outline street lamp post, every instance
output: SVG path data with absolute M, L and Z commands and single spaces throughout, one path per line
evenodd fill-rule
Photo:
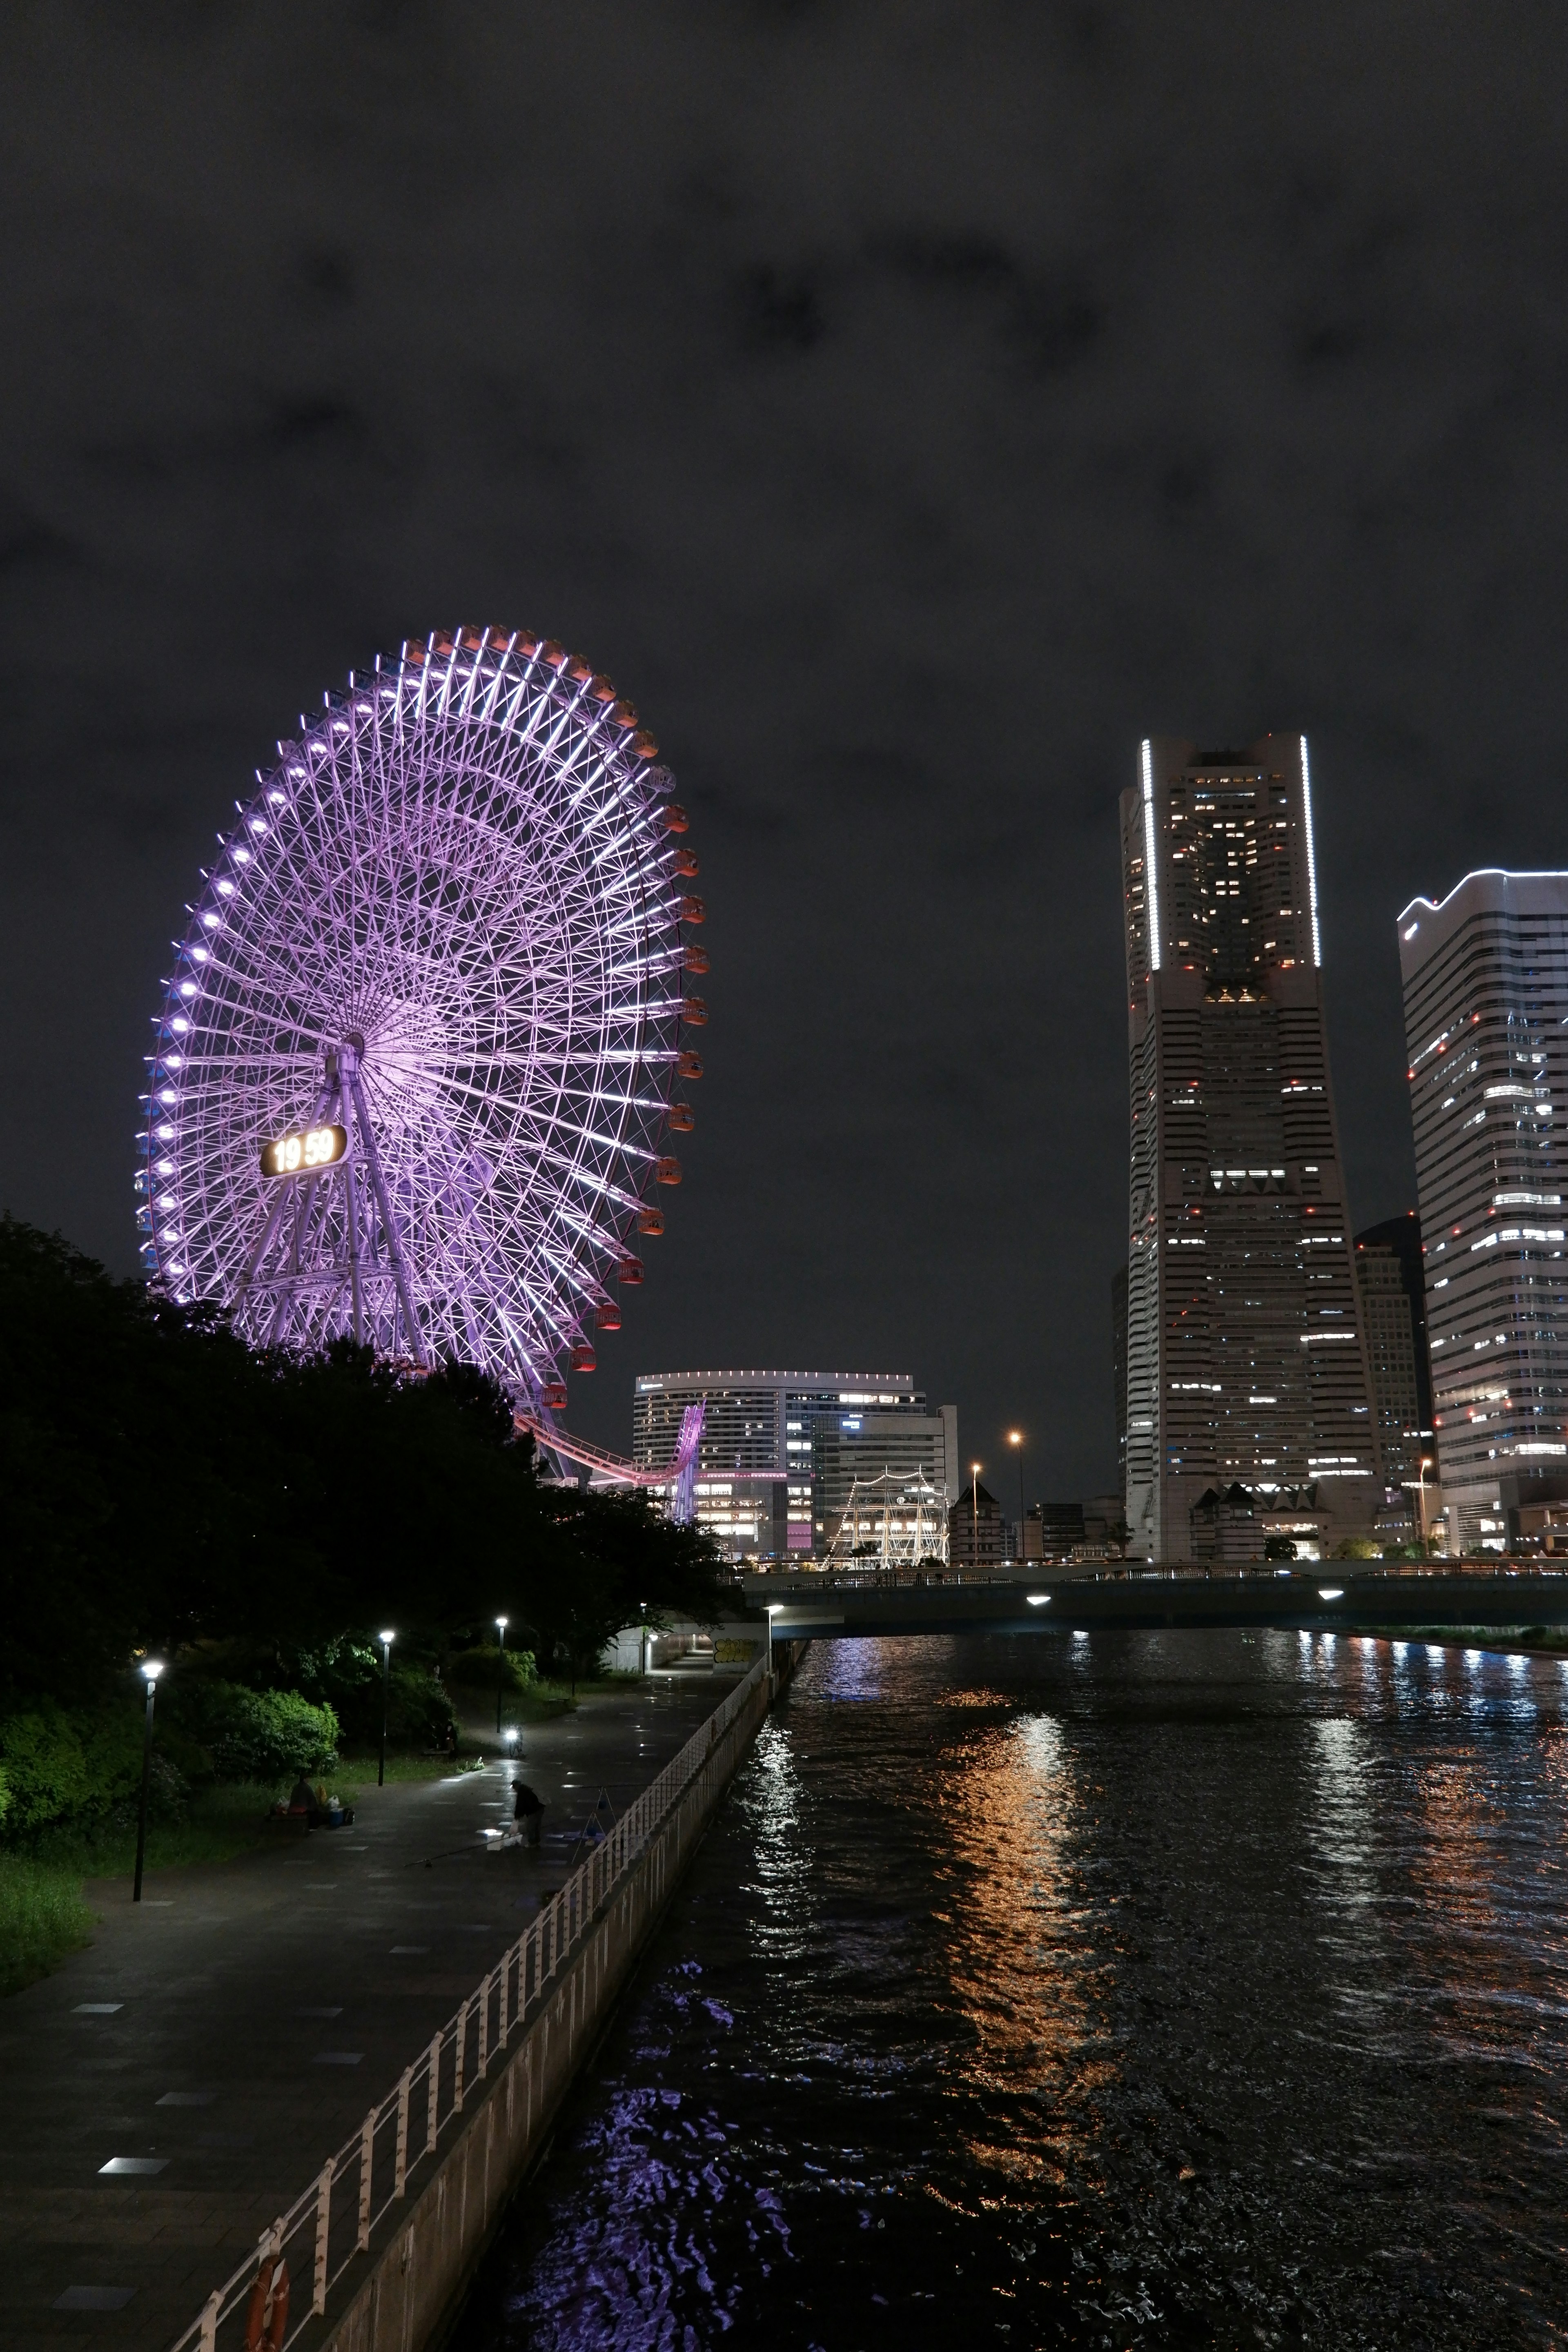
M 150 1793 L 150 1781 L 156 1684 L 163 1670 L 162 1662 L 148 1660 L 143 1662 L 140 1669 L 145 1680 L 146 1695 L 143 1750 L 132 1900 L 139 1903 L 142 1897 Z
M 509 1619 L 505 1614 L 496 1616 L 495 1622 L 499 1636 L 499 1658 L 496 1731 L 499 1739 L 502 1727 L 502 1696 L 504 1685 L 505 1638 Z
M 390 1653 L 395 1635 L 392 1630 L 381 1632 L 379 1638 L 383 1650 L 383 1708 L 377 1786 L 384 1786 L 388 1729 L 390 1661 Z
M 647 1604 L 646 1601 L 638 1603 L 641 1615 L 639 1643 L 639 1675 L 646 1678 L 648 1671 L 648 1651 L 647 1616 Z
M 767 1646 L 766 1653 L 768 1675 L 771 1682 L 773 1673 L 773 1617 L 782 1609 L 783 1603 L 765 1604 L 767 1622 Z
M 1022 1433 L 1011 1430 L 1008 1433 L 1008 1444 L 1016 1450 L 1019 1492 L 1019 1515 L 1017 1542 L 1017 1558 L 1021 1562 L 1026 1555 L 1025 1534 L 1025 1487 L 1023 1461 L 1024 1441 Z
M 984 1465 L 974 1460 L 972 1464 L 972 1509 L 970 1553 L 972 1566 L 977 1566 L 979 1554 L 978 1533 L 977 1485 L 979 1472 Z

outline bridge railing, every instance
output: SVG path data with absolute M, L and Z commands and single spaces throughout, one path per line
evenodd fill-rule
M 1568 1567 L 1551 1560 L 1500 1558 L 1485 1560 L 1439 1560 L 1422 1563 L 1350 1559 L 1275 1564 L 1186 1563 L 1158 1567 L 1131 1562 L 1088 1569 L 1068 1562 L 1029 1562 L 994 1571 L 929 1573 L 907 1569 L 842 1571 L 766 1571 L 743 1580 L 744 1586 L 806 1597 L 852 1591 L 910 1590 L 945 1591 L 955 1586 L 1023 1589 L 1026 1585 L 1069 1585 L 1074 1589 L 1133 1582 L 1285 1581 L 1294 1580 L 1315 1586 L 1323 1580 L 1353 1579 L 1358 1585 L 1381 1581 L 1442 1580 L 1509 1577 L 1561 1578 L 1568 1575 Z
M 447 2132 L 479 2092 L 520 2027 L 530 2019 L 616 1885 L 633 1866 L 769 1670 L 762 1657 L 605 1835 L 525 1931 L 482 1979 L 342 2147 L 329 2158 L 177 2338 L 170 2352 L 208 2352 L 268 2338 L 262 2305 L 274 2264 L 287 2264 L 288 2322 L 278 2338 L 287 2347 L 326 2306 L 327 2294 L 359 2253 L 368 2251 L 375 2225 L 426 2178 Z

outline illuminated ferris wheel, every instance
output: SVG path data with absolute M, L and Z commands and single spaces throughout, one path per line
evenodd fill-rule
M 702 1070 L 683 1033 L 707 1017 L 687 983 L 708 965 L 684 928 L 702 921 L 684 814 L 635 711 L 589 664 L 528 633 L 468 628 L 430 637 L 331 695 L 243 807 L 195 904 L 158 1018 L 138 1186 L 145 1270 L 182 1301 L 217 1301 L 252 1345 L 306 1350 L 344 1335 L 415 1366 L 457 1358 L 487 1368 L 525 1405 L 564 1405 L 562 1369 L 592 1370 L 594 1331 L 619 1328 L 619 1289 L 643 1280 L 638 1239 L 663 1231 L 658 1189 L 681 1180 L 668 1140 L 694 1123 L 678 1088 Z

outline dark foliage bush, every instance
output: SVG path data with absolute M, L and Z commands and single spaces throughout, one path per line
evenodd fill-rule
M 531 1650 L 502 1651 L 495 1644 L 481 1644 L 455 1651 L 445 1660 L 440 1677 L 449 1687 L 495 1692 L 501 1688 L 512 1693 L 524 1691 L 538 1679 L 536 1662 Z
M 0 1717 L 0 1838 L 9 1843 L 62 1822 L 90 1822 L 139 1801 L 143 1739 L 143 1710 L 132 1698 L 95 1710 L 67 1709 L 47 1697 Z M 185 1778 L 174 1765 L 154 1753 L 153 1808 L 164 1814 L 178 1810 L 188 1791 Z
M 331 1706 L 315 1706 L 296 1691 L 253 1690 L 236 1683 L 195 1675 L 170 1686 L 161 1702 L 174 1716 L 181 1729 L 209 1756 L 218 1780 L 272 1783 L 330 1769 L 335 1761 L 340 1723 Z
M 169 1656 L 171 1691 L 193 1646 L 221 1643 L 277 1662 L 265 1680 L 248 1670 L 225 1677 L 331 1704 L 355 1739 L 380 1732 L 374 1629 L 397 1627 L 393 1693 L 403 1738 L 438 1736 L 445 1700 L 431 1671 L 447 1643 L 508 1612 L 521 1649 L 584 1669 L 619 1626 L 674 1612 L 710 1622 L 723 1606 L 716 1554 L 704 1537 L 664 1521 L 642 1497 L 545 1487 L 500 1387 L 468 1366 L 410 1379 L 344 1342 L 309 1360 L 252 1354 L 209 1309 L 181 1307 L 135 1281 L 119 1282 L 58 1238 L 0 1216 L 0 1707 L 22 1712 L 45 1696 L 74 1707 L 115 1700 L 126 1665 L 151 1648 Z

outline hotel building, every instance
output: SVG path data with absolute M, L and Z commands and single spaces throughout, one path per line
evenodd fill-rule
M 1418 898 L 1399 919 L 1411 1100 L 1423 1235 L 1434 1427 L 1450 1550 L 1503 1549 L 1510 1539 L 1544 1532 L 1568 1499 L 1568 1286 L 1565 1283 L 1564 1146 L 1555 1129 L 1555 1106 L 1568 1097 L 1568 874 L 1471 873 L 1439 903 Z
M 686 1407 L 701 1398 L 705 1412 L 695 1491 L 697 1522 L 714 1536 L 727 1559 L 822 1557 L 830 1547 L 857 1478 L 921 1476 L 951 1495 L 959 1475 L 956 1406 L 930 1408 L 910 1375 L 745 1370 L 637 1376 L 634 1390 L 633 1458 L 649 1468 L 671 1459 Z
M 1121 800 L 1131 1080 L 1131 1183 L 1126 1331 L 1125 1477 L 1130 1555 L 1164 1562 L 1214 1554 L 1223 1517 L 1226 1557 L 1260 1556 L 1271 1533 L 1324 1544 L 1370 1532 L 1382 1492 L 1330 1076 L 1323 1008 L 1308 751 L 1303 736 L 1268 737 L 1242 751 L 1207 751 L 1160 737 L 1142 744 L 1137 783 Z

